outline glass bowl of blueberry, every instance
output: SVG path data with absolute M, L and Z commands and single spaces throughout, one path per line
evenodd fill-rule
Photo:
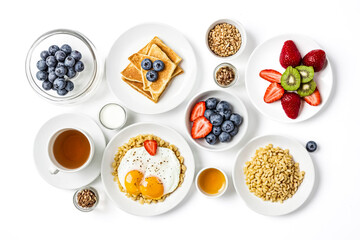
M 57 103 L 76 103 L 91 95 L 100 83 L 102 73 L 100 59 L 94 45 L 91 41 L 82 34 L 72 30 L 62 29 L 58 29 L 46 33 L 39 37 L 32 45 L 27 55 L 26 62 L 26 74 L 29 82 L 32 87 L 39 95 L 52 102 Z

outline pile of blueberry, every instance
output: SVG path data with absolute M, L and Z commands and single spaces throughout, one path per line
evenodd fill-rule
M 60 48 L 56 45 L 50 46 L 48 50 L 42 51 L 40 54 L 41 59 L 37 63 L 37 67 L 39 70 L 36 75 L 38 80 L 43 81 L 42 86 L 43 90 L 48 90 L 52 89 L 56 91 L 59 95 L 63 96 L 74 89 L 74 85 L 72 81 L 68 80 L 74 78 L 76 73 L 84 71 L 84 65 L 82 61 L 81 62 L 82 54 L 78 51 L 73 49 L 67 44 L 63 44 Z
M 232 106 L 226 101 L 220 101 L 215 98 L 210 98 L 205 101 L 206 111 L 205 109 L 204 117 L 208 119 L 212 125 L 212 131 L 205 138 L 206 142 L 212 145 L 216 143 L 218 139 L 221 142 L 229 142 L 238 132 L 241 125 L 243 121 L 243 117 L 236 113 L 232 113 Z
M 155 82 L 158 78 L 158 72 L 162 71 L 163 70 L 165 66 L 162 60 L 155 60 L 154 63 L 149 59 L 147 58 L 143 60 L 142 59 L 141 66 L 144 70 L 149 70 L 146 74 L 146 79 L 151 82 Z M 150 69 L 154 68 L 153 69 L 153 70 Z

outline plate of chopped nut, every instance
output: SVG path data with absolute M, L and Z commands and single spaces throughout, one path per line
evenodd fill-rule
M 248 143 L 237 155 L 233 171 L 233 182 L 236 190 L 239 195 L 252 210 L 263 215 L 275 216 L 284 215 L 294 211 L 304 204 L 311 194 L 315 183 L 315 169 L 311 157 L 304 147 L 300 143 L 293 139 L 288 137 L 277 135 L 266 135 L 255 138 Z

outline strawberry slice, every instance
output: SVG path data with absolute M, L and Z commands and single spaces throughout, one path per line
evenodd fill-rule
M 261 71 L 260 70 L 259 76 L 264 79 L 270 82 L 282 83 L 281 82 L 281 78 L 282 74 L 279 72 L 275 70 L 271 69 L 265 69 Z
M 144 141 L 144 147 L 148 153 L 152 156 L 154 156 L 156 154 L 157 148 L 157 142 L 154 140 L 148 140 Z
M 271 83 L 268 88 L 267 88 L 264 96 L 264 100 L 266 103 L 270 103 L 274 102 L 278 100 L 282 97 L 284 93 L 284 89 L 283 88 L 280 84 L 276 83 Z
M 192 138 L 196 139 L 203 138 L 209 134 L 212 130 L 212 125 L 208 119 L 207 119 L 203 116 L 199 117 L 193 122 L 193 124 L 191 132 Z
M 314 106 L 318 106 L 321 102 L 321 97 L 320 93 L 318 89 L 316 89 L 311 95 L 304 97 L 304 100 L 310 105 Z
M 201 101 L 196 104 L 192 110 L 190 117 L 190 121 L 193 121 L 197 119 L 198 117 L 203 116 L 204 116 L 205 110 L 206 110 L 206 106 L 204 101 Z

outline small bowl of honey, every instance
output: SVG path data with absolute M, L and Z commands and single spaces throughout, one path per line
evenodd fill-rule
M 207 167 L 209 168 L 204 168 L 198 172 L 197 176 L 196 177 L 196 184 L 195 184 L 198 191 L 207 197 L 211 198 L 215 198 L 219 197 L 224 194 L 228 186 L 228 180 L 226 175 L 225 172 L 218 168 L 214 167 Z

